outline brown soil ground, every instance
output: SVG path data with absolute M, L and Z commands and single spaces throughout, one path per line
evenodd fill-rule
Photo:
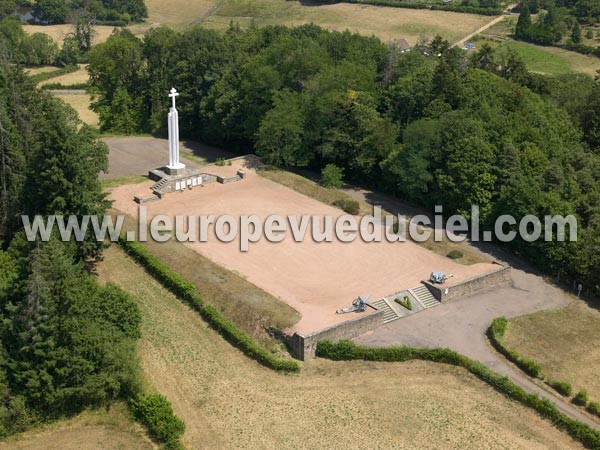
M 217 448 L 282 449 L 286 448 L 353 449 L 377 448 L 454 449 L 561 449 L 581 447 L 530 410 L 510 401 L 460 368 L 424 362 L 394 363 L 334 362 L 316 359 L 304 365 L 300 375 L 283 376 L 260 366 L 229 345 L 193 312 L 153 280 L 118 249 L 114 247 L 108 250 L 98 270 L 101 281 L 116 282 L 131 293 L 139 302 L 143 318 L 140 348 L 144 372 L 150 384 L 170 399 L 176 412 L 186 423 L 185 442 L 192 449 Z
M 194 242 L 186 244 L 227 269 L 240 273 L 252 283 L 286 302 L 303 316 L 294 331 L 311 332 L 356 317 L 356 315 L 336 315 L 336 310 L 350 305 L 357 296 L 369 294 L 376 298 L 419 285 L 421 280 L 427 278 L 433 269 L 456 275 L 453 281 L 459 281 L 491 270 L 498 266 L 482 263 L 466 266 L 435 254 L 412 242 L 390 243 L 386 241 L 367 243 L 359 239 L 349 244 L 335 240 L 330 243 L 317 243 L 309 238 L 298 244 L 289 234 L 283 242 L 275 244 L 263 238 L 244 253 L 240 251 L 238 239 L 228 243 L 219 242 L 211 232 L 208 242 Z M 244 181 L 223 185 L 214 183 L 188 191 L 169 194 L 162 200 L 147 205 L 149 218 L 159 213 L 173 217 L 179 214 L 212 214 L 216 216 L 230 214 L 237 218 L 246 214 L 255 214 L 263 219 L 272 214 L 301 216 L 311 215 L 339 217 L 341 211 L 257 175 L 253 169 L 246 167 L 247 177 Z M 134 194 L 147 193 L 152 181 L 140 184 L 120 186 L 112 190 L 110 197 L 116 209 L 137 217 L 137 205 L 133 201 Z M 207 166 L 202 169 L 207 172 L 229 176 L 244 165 L 244 160 L 238 160 L 230 167 Z
M 574 393 L 581 389 L 587 390 L 591 400 L 600 402 L 600 378 L 597 373 L 600 366 L 600 311 L 582 301 L 576 301 L 562 309 L 536 312 L 532 314 L 511 319 L 505 338 L 506 343 L 525 357 L 531 358 L 540 363 L 547 378 L 554 380 L 566 381 L 573 385 Z

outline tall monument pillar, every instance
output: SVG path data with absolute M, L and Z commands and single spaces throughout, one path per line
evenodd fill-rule
M 172 105 L 168 114 L 169 153 L 169 163 L 167 167 L 167 172 L 171 175 L 179 175 L 185 172 L 185 165 L 180 162 L 179 155 L 179 137 L 178 116 L 178 112 L 176 108 L 176 98 L 179 94 L 175 88 L 170 89 L 169 97 L 172 99 Z

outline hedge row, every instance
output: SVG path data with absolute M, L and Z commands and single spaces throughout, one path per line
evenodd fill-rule
M 77 71 L 80 68 L 76 65 L 68 65 L 62 68 L 48 72 L 40 73 L 33 75 L 29 77 L 35 84 L 37 84 L 43 81 L 63 75 Z
M 122 235 L 119 239 L 120 246 L 151 275 L 167 289 L 194 309 L 207 321 L 212 328 L 218 332 L 229 342 L 247 355 L 265 366 L 278 371 L 287 372 L 298 372 L 300 367 L 297 361 L 275 357 L 264 348 L 251 339 L 246 333 L 235 326 L 214 307 L 204 303 L 194 284 L 184 279 L 150 252 L 137 242 L 130 242 Z
M 90 88 L 90 82 L 86 82 L 82 83 L 78 83 L 67 85 L 60 83 L 48 83 L 42 86 L 41 85 L 41 89 L 46 90 L 86 90 Z
M 165 397 L 159 394 L 142 394 L 129 401 L 128 405 L 135 419 L 146 426 L 151 436 L 157 441 L 165 444 L 165 448 L 172 450 L 184 449 L 180 442 L 180 438 L 183 434 L 185 430 L 185 425 L 183 421 L 174 414 L 171 404 Z
M 458 5 L 444 4 L 433 4 L 417 2 L 412 2 L 410 3 L 399 0 L 343 0 L 344 2 L 351 3 L 370 4 L 374 5 L 412 9 L 425 9 L 445 11 L 492 16 L 501 15 L 503 12 L 500 8 L 484 8 Z
M 495 349 L 516 365 L 527 374 L 533 377 L 542 378 L 542 369 L 541 365 L 531 359 L 525 358 L 520 355 L 515 351 L 507 347 L 504 341 L 504 335 L 508 326 L 507 318 L 501 317 L 494 320 L 487 331 L 487 335 Z
M 533 408 L 539 414 L 553 423 L 556 427 L 565 431 L 588 448 L 600 449 L 600 432 L 577 420 L 571 418 L 559 411 L 553 403 L 546 399 L 542 399 L 536 394 L 529 394 L 507 378 L 493 371 L 484 365 L 465 356 L 448 349 L 426 349 L 401 346 L 382 348 L 376 348 L 360 347 L 350 341 L 342 341 L 335 343 L 328 341 L 322 341 L 317 344 L 316 356 L 336 360 L 356 360 L 401 362 L 415 359 L 448 364 L 465 368 L 472 374 L 509 398 L 519 402 L 526 406 Z

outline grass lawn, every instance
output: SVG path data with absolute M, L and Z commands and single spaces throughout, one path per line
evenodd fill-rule
M 584 301 L 577 301 L 563 309 L 544 311 L 511 319 L 505 340 L 509 347 L 514 349 L 524 356 L 535 360 L 540 363 L 547 378 L 571 383 L 575 393 L 582 388 L 587 390 L 591 400 L 600 402 L 600 379 L 598 372 L 600 365 L 600 311 L 589 306 Z
M 206 325 L 196 313 L 183 304 L 151 278 L 119 249 L 113 246 L 105 254 L 105 259 L 98 268 L 100 282 L 111 281 L 120 285 L 134 296 L 143 312 L 142 337 L 139 347 L 146 381 L 170 400 L 176 413 L 186 422 L 185 444 L 190 448 L 259 448 L 263 449 L 302 448 L 373 448 L 375 443 L 381 448 L 430 448 L 434 446 L 467 449 L 503 447 L 510 448 L 582 448 L 531 411 L 507 399 L 460 368 L 419 361 L 405 363 L 337 362 L 316 359 L 304 364 L 300 374 L 291 376 L 278 375 L 247 358 Z
M 579 72 L 594 76 L 600 68 L 600 58 L 585 55 L 555 47 L 546 47 L 519 41 L 515 41 L 511 38 L 516 22 L 514 17 L 510 17 L 483 32 L 475 45 L 480 46 L 485 42 L 500 50 L 509 48 L 516 52 L 524 61 L 529 71 L 550 75 L 556 75 L 575 72 Z
M 62 420 L 13 436 L 0 444 L 1 448 L 7 450 L 78 450 L 82 449 L 91 450 L 150 450 L 156 448 L 141 426 L 133 422 L 129 418 L 127 409 L 124 403 L 115 403 L 108 411 L 101 409 L 87 411 L 71 419 Z

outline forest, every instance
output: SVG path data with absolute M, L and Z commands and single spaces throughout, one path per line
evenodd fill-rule
M 124 25 L 130 22 L 138 22 L 147 16 L 147 10 L 144 0 L 37 0 L 33 1 L 25 0 L 2 0 L 3 2 L 12 3 L 16 6 L 32 6 L 32 13 L 36 21 L 46 24 L 56 24 L 72 22 L 82 15 L 91 18 L 98 23 L 102 23 L 118 25 Z
M 515 32 L 515 38 L 543 45 L 563 45 L 567 48 L 585 54 L 593 54 L 600 57 L 600 46 L 588 45 L 583 43 L 584 38 L 591 39 L 598 37 L 598 32 L 593 27 L 600 22 L 600 3 L 594 0 L 525 0 L 519 5 L 520 13 Z M 536 20 L 532 20 L 532 14 L 537 14 Z
M 128 399 L 140 392 L 139 369 L 135 345 L 140 333 L 141 316 L 133 299 L 116 285 L 99 286 L 91 272 L 95 261 L 100 258 L 104 244 L 88 236 L 82 243 L 62 242 L 55 236 L 47 242 L 27 242 L 22 229 L 21 215 L 73 214 L 78 216 L 105 213 L 107 205 L 97 174 L 107 168 L 108 149 L 97 137 L 96 131 L 80 122 L 75 111 L 60 101 L 37 89 L 17 62 L 10 58 L 17 53 L 8 40 L 2 39 L 2 55 L 0 67 L 0 438 L 26 429 L 36 424 L 79 412 L 88 407 L 108 406 L 116 399 Z
M 517 239 L 507 246 L 562 282 L 581 282 L 586 292 L 600 294 L 600 83 L 589 77 L 578 74 L 554 78 L 528 73 L 522 61 L 510 51 L 498 53 L 486 45 L 470 55 L 438 37 L 405 53 L 376 39 L 346 32 L 329 32 L 313 24 L 290 29 L 279 26 L 242 30 L 233 24 L 225 33 L 196 27 L 179 33 L 163 27 L 150 31 L 142 41 L 126 31 L 116 32 L 108 41 L 91 49 L 89 69 L 102 129 L 120 133 L 165 133 L 166 91 L 173 85 L 181 92 L 179 105 L 182 136 L 244 152 L 255 152 L 269 164 L 290 168 L 306 167 L 318 172 L 330 163 L 344 169 L 348 182 L 377 189 L 428 208 L 441 203 L 446 214 L 457 212 L 469 216 L 471 203 L 480 205 L 483 228 L 490 228 L 498 215 L 509 214 L 519 218 L 525 215 L 575 214 L 579 221 L 578 242 L 526 242 Z

